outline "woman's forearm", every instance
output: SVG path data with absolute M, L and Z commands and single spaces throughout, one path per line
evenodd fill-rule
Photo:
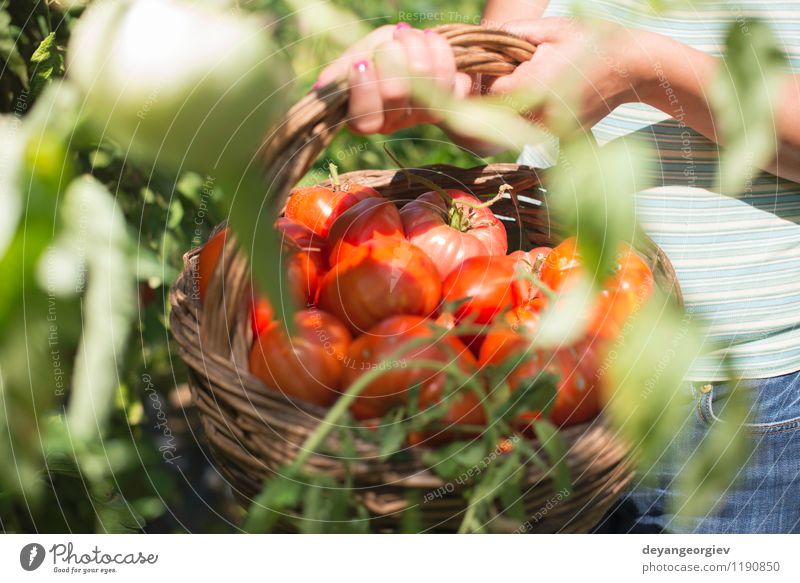
M 713 57 L 667 37 L 650 33 L 643 33 L 642 49 L 646 57 L 638 69 L 644 78 L 639 84 L 639 100 L 659 109 L 679 120 L 716 143 L 724 146 L 724 140 L 715 121 L 708 94 L 710 86 L 723 63 L 721 59 Z M 777 142 L 776 156 L 763 169 L 786 179 L 800 182 L 800 76 L 788 74 L 777 100 L 776 121 L 775 126 Z

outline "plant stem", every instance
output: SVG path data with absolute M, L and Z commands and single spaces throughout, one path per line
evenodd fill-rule
M 340 187 L 340 179 L 337 166 L 331 162 L 329 165 L 329 170 L 331 182 L 334 190 L 338 190 Z

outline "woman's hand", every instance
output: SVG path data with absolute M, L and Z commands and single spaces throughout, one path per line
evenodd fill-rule
M 623 103 L 642 100 L 640 93 L 655 77 L 655 71 L 649 55 L 656 37 L 663 38 L 646 32 L 605 22 L 596 22 L 590 26 L 572 18 L 543 18 L 534 20 L 513 21 L 506 24 L 505 29 L 537 45 L 537 50 L 532 58 L 519 66 L 512 74 L 494 79 L 489 92 L 500 94 L 525 90 L 545 91 L 549 99 L 544 107 L 531 113 L 535 119 L 549 125 L 558 122 L 590 127 Z
M 360 134 L 387 133 L 422 123 L 435 123 L 440 120 L 435 111 L 415 105 L 411 98 L 411 83 L 413 79 L 430 80 L 442 89 L 457 96 L 467 96 L 473 83 L 468 75 L 457 72 L 453 53 L 447 41 L 431 30 L 419 31 L 404 23 L 378 28 L 348 50 L 321 73 L 315 89 L 341 77 L 348 76 L 350 93 L 348 123 L 352 130 Z

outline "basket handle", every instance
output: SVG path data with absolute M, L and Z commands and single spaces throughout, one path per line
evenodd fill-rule
M 281 206 L 294 186 L 311 167 L 319 155 L 333 139 L 336 133 L 345 124 L 349 95 L 347 79 L 340 79 L 309 93 L 293 106 L 278 127 L 274 128 L 267 140 L 264 151 L 264 158 L 269 195 L 278 197 Z M 466 73 L 498 76 L 511 73 L 520 64 L 530 59 L 536 50 L 535 45 L 508 32 L 466 24 L 448 24 L 433 29 L 448 40 L 453 50 L 458 71 Z

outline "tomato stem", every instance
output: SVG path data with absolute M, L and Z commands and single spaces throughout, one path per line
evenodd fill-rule
M 334 190 L 338 190 L 340 187 L 340 179 L 338 171 L 338 167 L 332 162 L 327 166 L 329 167 L 330 179 Z
M 503 184 L 498 188 L 498 193 L 488 200 L 480 203 L 473 203 L 466 201 L 461 201 L 461 204 L 475 209 L 486 208 L 490 207 L 502 198 L 507 191 L 514 190 L 512 186 L 508 184 Z

